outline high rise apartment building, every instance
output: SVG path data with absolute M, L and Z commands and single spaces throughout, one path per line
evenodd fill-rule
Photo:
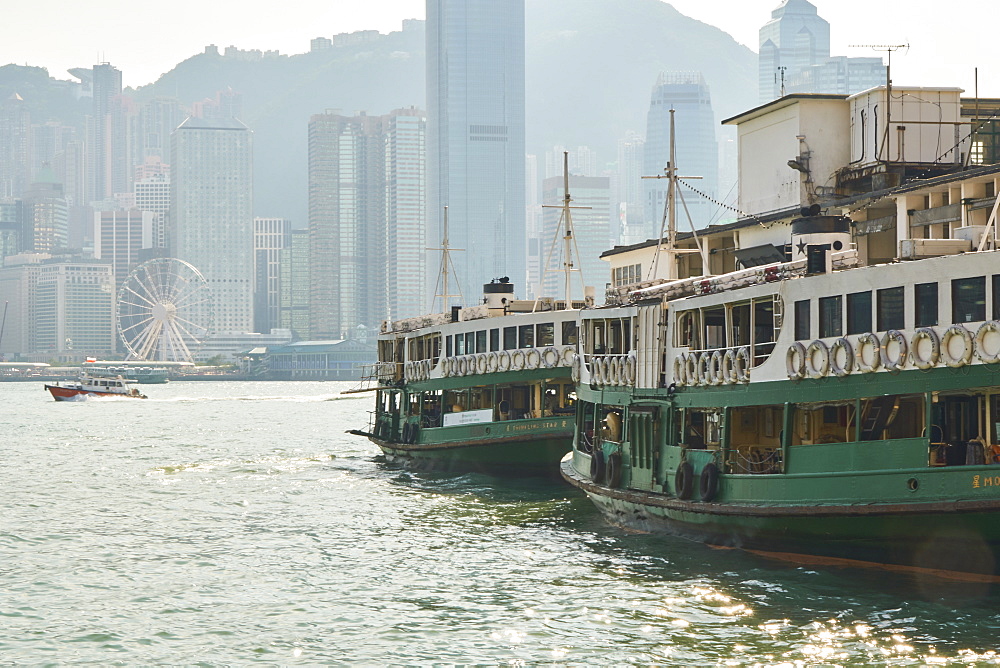
M 312 117 L 309 126 L 309 217 L 311 270 L 313 277 L 311 296 L 311 338 L 341 339 L 354 338 L 363 330 L 372 331 L 383 319 L 420 313 L 425 305 L 426 241 L 424 234 L 424 151 L 425 119 L 422 112 L 413 108 L 394 111 L 384 116 L 361 115 L 349 117 L 330 112 Z
M 253 329 L 254 260 L 252 200 L 253 196 L 252 163 L 252 132 L 237 119 L 211 119 L 187 118 L 172 134 L 170 239 L 173 256 L 190 263 L 200 271 L 211 288 L 215 304 L 215 332 L 246 333 Z
M 688 182 L 704 196 L 683 185 L 679 186 L 676 215 L 678 230 L 690 229 L 687 218 L 688 212 L 696 229 L 704 227 L 713 222 L 719 214 L 719 207 L 709 198 L 716 198 L 718 178 L 718 146 L 716 136 L 716 125 L 709 88 L 702 75 L 696 72 L 662 72 L 652 90 L 645 144 L 643 150 L 644 176 L 663 175 L 670 158 L 670 111 L 674 110 L 676 162 L 679 176 L 701 177 Z M 655 238 L 659 233 L 663 219 L 669 183 L 667 179 L 643 179 L 645 238 Z
M 279 285 L 280 294 L 279 303 L 279 328 L 291 331 L 295 339 L 312 339 L 310 325 L 310 231 L 306 229 L 295 229 L 290 231 L 288 244 L 279 253 L 280 280 Z
M 281 278 L 280 265 L 281 252 L 289 245 L 291 238 L 291 221 L 283 218 L 270 218 L 254 217 L 255 284 L 254 313 L 255 332 L 266 333 L 280 327 L 280 282 Z
M 427 99 L 428 103 L 428 226 L 431 245 L 436 247 L 442 239 L 443 207 L 448 206 L 450 246 L 466 250 L 452 254 L 459 285 L 468 303 L 476 303 L 482 285 L 497 277 L 510 276 L 519 297 L 525 295 L 525 221 L 524 0 L 426 0 Z M 431 273 L 435 273 L 439 262 L 432 254 Z
M 759 30 L 759 97 L 761 102 L 768 102 L 786 94 L 799 93 L 853 94 L 885 83 L 885 69 L 881 58 L 864 58 L 830 57 L 830 24 L 818 15 L 817 8 L 807 0 L 784 0 L 771 14 L 772 18 Z

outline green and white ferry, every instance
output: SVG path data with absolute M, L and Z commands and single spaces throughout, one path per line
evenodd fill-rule
M 740 130 L 740 209 L 766 212 L 700 232 L 607 251 L 614 277 L 608 305 L 581 314 L 582 361 L 573 452 L 563 460 L 562 477 L 585 492 L 611 522 L 640 530 L 663 531 L 718 546 L 735 547 L 804 562 L 891 566 L 959 577 L 996 578 L 1000 573 L 1000 260 L 996 221 L 1000 196 L 1000 166 L 988 156 L 965 166 L 977 130 L 957 89 L 893 89 L 891 98 L 884 86 L 852 97 L 791 95 L 730 120 Z M 868 112 L 888 97 L 893 120 Z M 799 173 L 792 189 L 783 187 L 789 167 Z M 957 145 L 940 146 L 943 127 Z M 829 193 L 817 192 L 815 182 L 835 184 Z M 665 275 L 650 273 L 659 262 Z
M 506 278 L 484 285 L 484 304 L 466 308 L 454 307 L 451 312 L 385 323 L 378 340 L 376 404 L 368 431 L 361 432 L 380 447 L 387 460 L 414 468 L 456 472 L 479 472 L 493 475 L 558 476 L 559 461 L 571 448 L 575 411 L 575 387 L 570 374 L 577 351 L 579 307 L 567 310 L 564 303 L 551 300 L 526 301 L 514 299 L 514 287 Z

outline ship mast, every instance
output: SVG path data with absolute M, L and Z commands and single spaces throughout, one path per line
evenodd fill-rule
M 442 293 L 436 293 L 432 299 L 430 312 L 433 312 L 434 301 L 440 296 L 443 311 L 447 311 L 451 298 L 456 297 L 460 298 L 460 303 L 464 303 L 464 297 L 461 292 L 461 287 L 457 280 L 457 271 L 449 254 L 453 251 L 461 251 L 465 249 L 450 248 L 449 243 L 448 212 L 448 206 L 445 206 L 443 216 L 443 236 L 440 248 L 430 248 L 426 250 L 441 251 L 441 262 L 436 289 L 439 284 L 442 288 Z M 456 282 L 460 294 L 454 295 L 449 293 L 449 265 L 456 276 Z
M 581 269 L 574 267 L 574 249 L 577 257 L 579 252 L 574 234 L 571 211 L 573 209 L 592 209 L 588 206 L 571 206 L 572 199 L 569 187 L 568 158 L 568 151 L 564 151 L 564 196 L 562 205 L 543 205 L 543 208 L 558 208 L 562 210 L 561 220 L 565 223 L 563 227 L 563 254 L 562 271 L 564 275 L 564 293 L 565 297 L 564 308 L 568 310 L 572 308 L 572 298 L 571 291 L 572 273 L 576 272 L 580 274 L 581 287 L 585 295 L 585 288 Z M 559 236 L 559 229 L 557 229 L 546 261 L 544 274 L 558 269 L 548 269 L 549 264 Z M 538 298 L 535 305 L 537 309 Z

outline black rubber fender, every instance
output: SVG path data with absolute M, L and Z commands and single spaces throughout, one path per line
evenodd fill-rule
M 675 476 L 675 493 L 678 499 L 686 500 L 691 498 L 693 490 L 693 467 L 690 462 L 684 461 L 678 467 Z
M 700 499 L 705 502 L 712 501 L 718 493 L 719 481 L 719 471 L 718 466 L 714 463 L 707 463 L 701 471 L 699 490 Z
M 608 456 L 606 466 L 606 472 L 607 486 L 614 488 L 618 488 L 621 484 L 622 478 L 622 456 L 620 452 L 614 452 Z
M 599 484 L 604 482 L 606 471 L 606 465 L 603 451 L 599 448 L 595 448 L 594 452 L 591 454 L 590 475 L 592 482 Z

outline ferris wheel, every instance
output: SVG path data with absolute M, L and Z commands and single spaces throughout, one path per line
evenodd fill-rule
M 193 361 L 193 357 L 211 330 L 214 317 L 214 306 L 210 287 L 199 271 L 189 263 L 174 258 L 157 258 L 140 264 L 127 277 L 119 290 L 117 300 L 117 325 L 119 336 L 129 352 L 129 358 L 154 361 Z

